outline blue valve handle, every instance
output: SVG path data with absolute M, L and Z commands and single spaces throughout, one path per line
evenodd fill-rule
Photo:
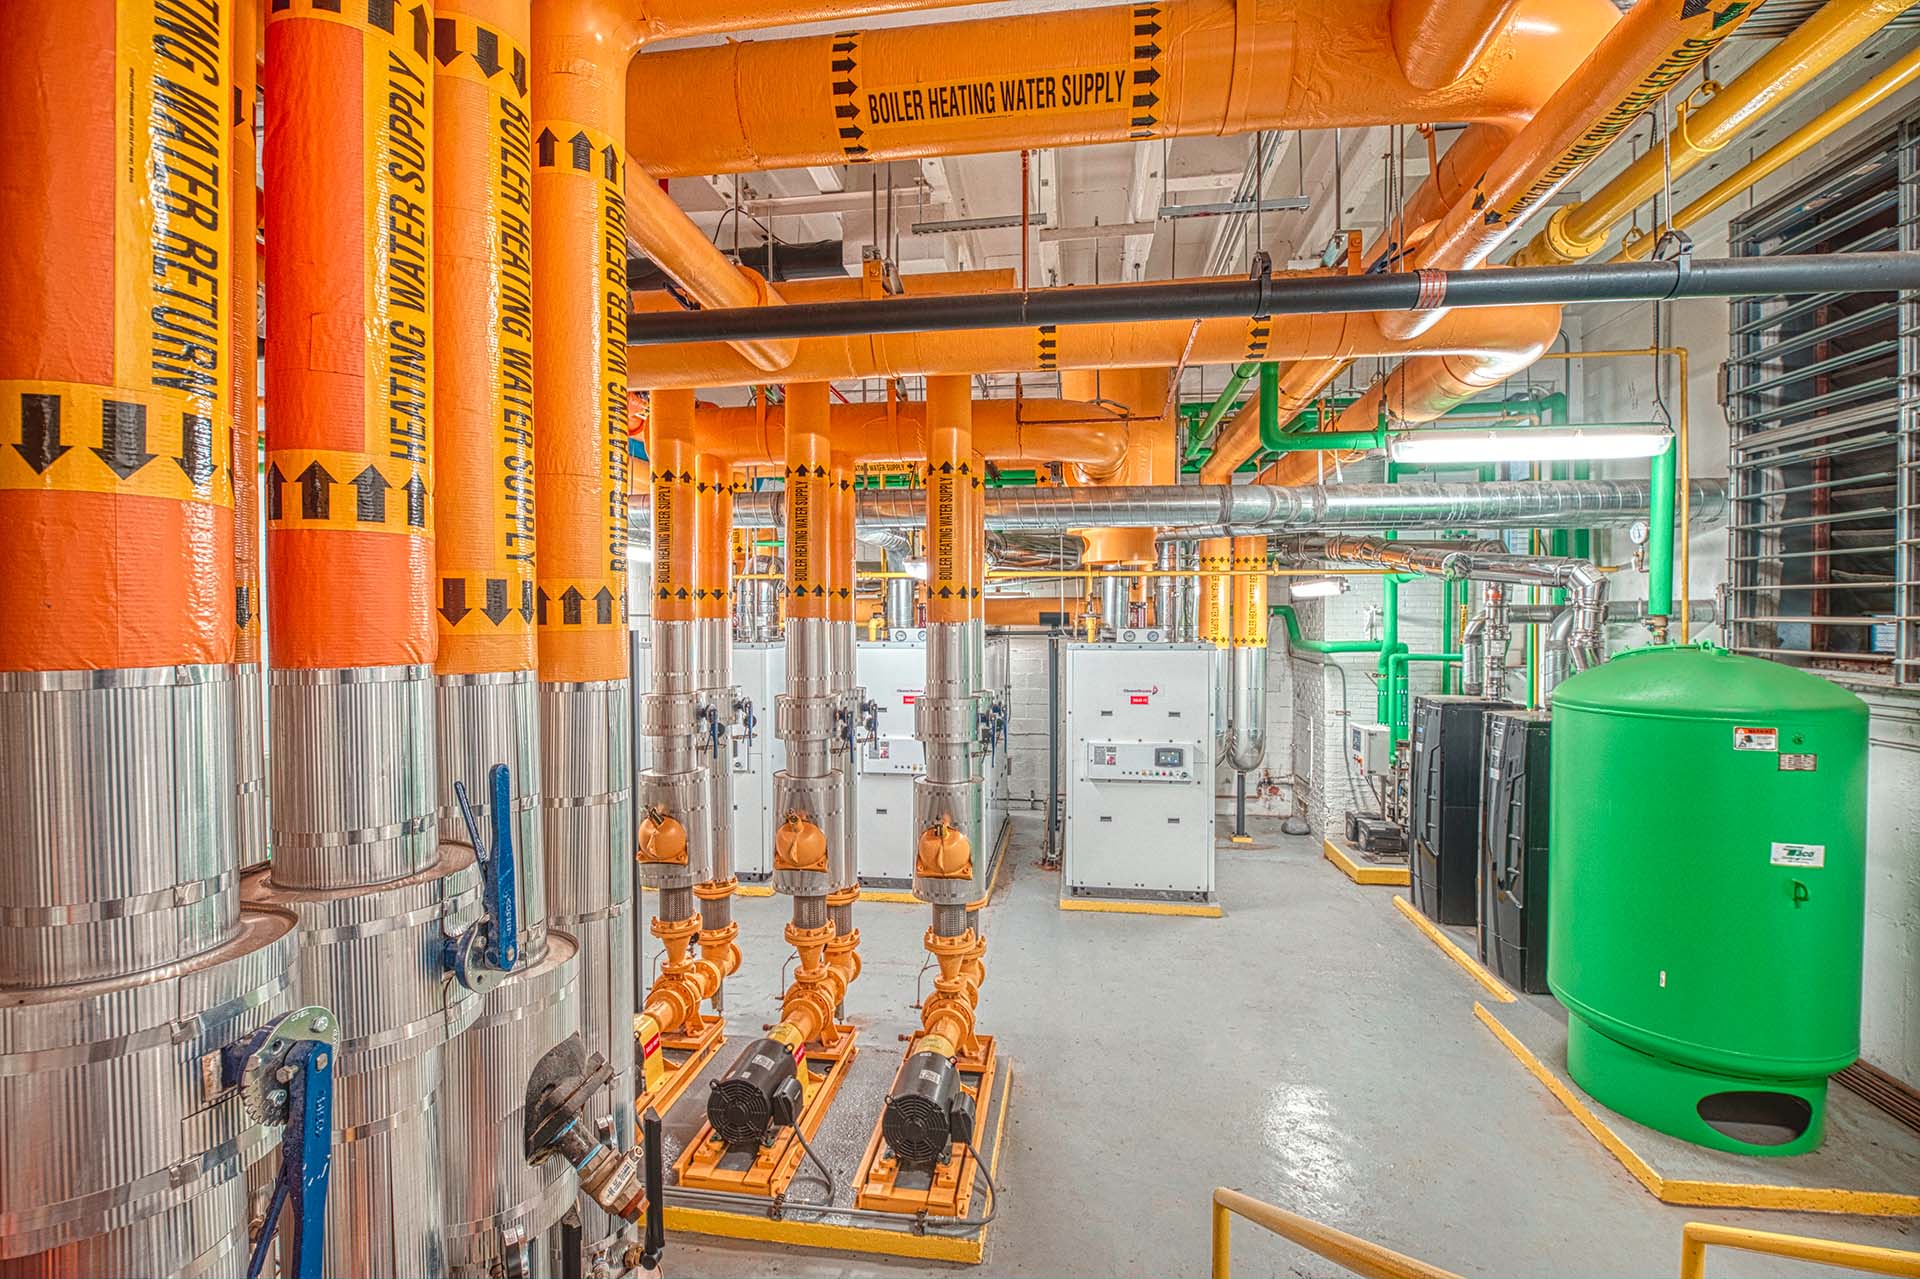
M 512 841 L 511 772 L 506 764 L 496 764 L 489 773 L 490 801 L 495 818 L 494 825 L 495 842 L 494 853 L 485 870 L 493 927 L 488 949 L 488 959 L 502 971 L 511 972 L 517 963 L 517 919 L 515 857 Z
M 324 1271 L 327 1202 L 330 1177 L 334 1044 L 322 1039 L 300 1039 L 285 1049 L 273 1069 L 291 1071 L 285 1086 L 286 1096 L 279 1165 L 270 1202 L 248 1263 L 246 1279 L 258 1279 L 284 1212 L 292 1205 L 287 1227 L 291 1258 L 290 1279 L 322 1279 Z M 227 1058 L 230 1064 L 241 1064 L 265 1045 L 284 1017 L 264 1028 Z
M 517 907 L 515 885 L 515 862 L 511 831 L 511 775 L 507 764 L 496 764 L 490 769 L 488 778 L 490 811 L 494 814 L 494 838 L 491 849 L 481 841 L 465 783 L 457 778 L 453 785 L 456 802 L 471 839 L 482 874 L 486 917 L 482 957 L 488 965 L 502 972 L 512 972 L 517 962 Z

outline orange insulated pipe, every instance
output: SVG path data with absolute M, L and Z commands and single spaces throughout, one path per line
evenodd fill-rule
M 437 45 L 452 56 L 435 58 L 435 251 L 437 395 L 435 417 L 436 581 L 433 593 L 439 643 L 437 670 L 441 675 L 533 670 L 535 666 L 534 359 L 532 244 L 532 138 L 526 67 L 529 18 L 526 0 L 443 0 L 436 13 Z
M 652 616 L 661 622 L 690 621 L 696 617 L 697 568 L 700 557 L 696 528 L 698 522 L 696 459 L 694 444 L 693 395 L 691 391 L 653 392 L 649 445 L 651 472 L 653 534 Z
M 221 5 L 182 19 L 177 34 L 161 30 L 171 8 L 148 0 L 85 0 L 73 3 L 0 3 L 0 111 L 11 144 L 0 187 L 0 519 L 0 575 L 9 585 L 0 633 L 0 670 L 39 671 L 227 664 L 235 651 L 231 371 L 232 205 L 228 173 L 233 103 L 228 67 L 233 10 Z
M 1458 270 L 1481 263 L 1529 216 L 1717 46 L 1760 4 L 1733 0 L 1682 4 L 1643 0 L 1628 11 L 1466 193 L 1456 201 L 1424 241 L 1410 266 Z M 1383 317 L 1384 332 L 1407 337 L 1436 322 L 1441 312 L 1417 312 Z
M 828 596 L 833 584 L 831 544 L 833 536 L 833 501 L 831 495 L 831 446 L 828 384 L 819 382 L 786 386 L 786 444 L 785 449 L 787 597 L 787 618 L 829 618 Z
M 854 614 L 855 522 L 854 458 L 848 453 L 836 450 L 832 453 L 829 469 L 829 536 L 826 544 L 829 593 L 828 619 L 837 622 L 852 622 Z
M 228 260 L 232 271 L 227 303 L 231 332 L 229 372 L 231 386 L 230 453 L 233 502 L 235 663 L 257 669 L 261 656 L 260 494 L 258 381 L 259 377 L 259 260 L 256 250 L 257 196 L 257 157 L 256 153 L 258 17 L 263 0 L 245 0 L 236 7 L 231 59 L 232 95 L 229 174 L 233 203 L 228 226 Z M 257 691 L 249 696 L 245 712 L 258 716 Z M 259 729 L 250 730 L 249 739 L 258 741 Z M 256 769 L 262 761 L 240 761 Z
M 695 461 L 695 519 L 696 541 L 694 573 L 695 617 L 702 619 L 724 619 L 730 617 L 731 591 L 732 530 L 734 483 L 730 464 L 710 452 L 699 452 Z
M 1392 0 L 1388 16 L 1393 45 L 1406 80 L 1419 89 L 1434 90 L 1454 83 L 1468 73 L 1506 27 L 1518 5 L 1518 0 Z
M 686 48 L 636 59 L 627 77 L 629 129 L 652 133 L 642 161 L 655 176 L 670 177 L 1191 136 L 1448 120 L 1520 126 L 1617 18 L 1607 0 L 1525 0 L 1478 60 L 1476 74 L 1428 91 L 1408 82 L 1391 34 L 1390 0 L 1331 5 L 1298 0 L 1163 0 L 1148 6 L 1129 5 Z M 691 116 L 684 105 L 696 100 L 711 107 Z
M 974 488 L 981 478 L 974 473 L 971 433 L 971 383 L 968 377 L 928 377 L 926 384 L 929 448 L 927 456 L 927 619 L 930 624 L 964 622 L 971 616 L 970 600 L 983 583 L 983 548 L 977 539 L 975 522 L 970 518 Z
M 993 461 L 1056 462 L 1103 470 L 1118 467 L 1127 454 L 1131 418 L 1102 405 L 1065 400 L 974 400 L 975 446 Z M 847 453 L 855 462 L 919 461 L 927 455 L 927 418 L 925 402 L 899 400 L 885 405 L 869 403 L 831 404 L 830 427 L 835 449 Z M 736 466 L 774 462 L 784 456 L 784 406 L 762 404 L 728 407 L 700 404 L 695 413 L 700 448 Z
M 531 82 L 533 153 L 533 260 L 543 265 L 534 278 L 534 384 L 541 417 L 533 445 L 541 541 L 536 583 L 539 672 L 543 683 L 573 683 L 624 679 L 628 673 L 625 595 L 629 466 L 627 435 L 626 261 L 628 232 L 624 191 L 624 71 L 641 35 L 639 7 L 605 0 L 536 0 L 532 8 Z M 611 598 L 608 608 L 563 607 L 570 592 L 576 600 Z M 690 452 L 675 469 L 692 472 Z
M 274 664 L 283 668 L 382 667 L 431 663 L 436 645 L 430 602 L 434 559 L 432 509 L 432 152 L 430 23 L 394 10 L 385 28 L 369 21 L 370 6 L 322 7 L 318 0 L 292 0 L 269 11 L 266 50 L 273 73 L 265 152 L 265 216 L 274 247 L 267 259 L 267 396 L 273 415 L 266 474 Z
M 1444 321 L 1409 339 L 1390 338 L 1382 332 L 1384 323 L 1402 313 L 1277 316 L 1256 323 L 1247 319 L 1214 319 L 1034 327 L 801 339 L 783 378 L 825 381 L 919 375 L 971 376 L 982 372 L 1052 372 L 1065 369 L 1175 367 L 1185 358 L 1188 365 L 1234 363 L 1263 359 L 1352 358 L 1426 352 L 1506 349 L 1502 334 L 1524 308 L 1480 308 L 1448 312 Z M 766 377 L 725 343 L 685 343 L 629 347 L 633 384 L 639 388 L 755 386 Z
M 1061 393 L 1069 398 L 1118 404 L 1132 414 L 1127 431 L 1127 448 L 1115 465 L 1086 467 L 1067 477 L 1069 483 L 1092 486 L 1169 484 L 1175 482 L 1173 402 L 1169 394 L 1171 370 L 1163 367 L 1102 370 L 1068 370 L 1061 373 Z M 1084 562 L 1095 565 L 1152 565 L 1155 561 L 1155 529 L 1074 529 L 1085 540 Z

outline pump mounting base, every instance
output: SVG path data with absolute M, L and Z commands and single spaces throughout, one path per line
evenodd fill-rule
M 780 1128 L 769 1145 L 747 1150 L 731 1148 L 705 1121 L 676 1163 L 677 1186 L 742 1194 L 771 1199 L 783 1195 L 806 1157 L 793 1128 Z M 809 1143 L 816 1138 L 857 1051 L 855 1026 L 839 1023 L 837 1041 L 831 1049 L 808 1045 L 801 1067 L 807 1097 L 795 1126 Z

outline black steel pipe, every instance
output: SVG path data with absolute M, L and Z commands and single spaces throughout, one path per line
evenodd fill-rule
M 631 345 L 795 339 L 870 334 L 1173 320 L 1546 304 L 1562 304 L 1836 292 L 1884 292 L 1920 288 L 1920 253 L 1889 252 L 1678 261 L 1645 261 L 1563 266 L 1166 282 L 798 304 L 685 312 L 646 312 L 629 317 L 628 340 Z

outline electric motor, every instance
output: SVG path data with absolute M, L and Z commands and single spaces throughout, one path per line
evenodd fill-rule
M 944 1158 L 953 1142 L 971 1142 L 974 1116 L 973 1098 L 961 1086 L 960 1074 L 950 1058 L 935 1052 L 921 1052 L 908 1059 L 894 1093 L 889 1097 L 883 1116 L 882 1133 L 893 1156 L 905 1164 L 928 1165 Z
M 794 1056 L 784 1044 L 766 1037 L 751 1042 L 722 1077 L 712 1083 L 707 1104 L 707 1118 L 713 1129 L 729 1146 L 764 1144 L 779 1127 L 794 1124 L 805 1098 Z

